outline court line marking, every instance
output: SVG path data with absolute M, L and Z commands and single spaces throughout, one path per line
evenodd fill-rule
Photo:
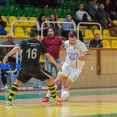
M 47 102 L 43 103 L 42 102 L 38 104 L 27 104 L 29 103 L 25 104 L 14 104 L 14 106 L 17 105 L 34 105 L 32 106 L 36 105 L 49 104 L 56 104 L 54 103 L 59 104 L 60 104 L 64 103 L 65 105 L 64 101 L 62 102 L 49 102 L 45 103 Z M 81 105 L 82 104 L 101 104 L 103 105 L 106 104 L 104 105 L 109 104 L 113 104 L 113 103 L 77 103 Z M 66 103 L 67 104 L 74 104 L 72 103 L 68 103 L 70 102 Z M 1 106 L 5 106 L 7 105 L 0 105 Z M 115 104 L 113 105 L 117 104 L 117 103 L 114 103 Z M 10 107 L 12 107 L 11 105 Z M 8 107 L 9 106 L 7 106 L 7 107 Z
M 83 117 L 90 116 L 95 115 L 93 116 L 100 115 L 104 115 L 108 114 L 108 115 L 112 114 L 116 114 L 117 116 L 117 112 L 115 113 L 116 112 L 112 113 L 108 113 L 98 114 L 89 114 L 83 115 L 79 115 L 67 116 L 59 116 L 62 117 Z

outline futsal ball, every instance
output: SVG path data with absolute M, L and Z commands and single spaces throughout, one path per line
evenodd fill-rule
M 64 91 L 61 93 L 61 97 L 63 101 L 66 101 L 70 99 L 70 93 L 68 91 Z

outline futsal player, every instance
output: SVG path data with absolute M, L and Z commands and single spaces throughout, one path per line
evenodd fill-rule
M 58 74 L 57 78 L 54 80 L 55 88 L 55 90 L 58 84 L 63 82 L 64 80 L 64 83 L 63 83 L 61 92 L 65 91 L 69 89 L 72 83 L 77 79 L 80 74 L 85 63 L 84 61 L 92 59 L 91 58 L 90 54 L 84 43 L 79 40 L 78 39 L 77 32 L 75 31 L 71 31 L 69 34 L 69 40 L 65 41 L 65 46 L 66 50 L 64 59 L 62 63 L 61 62 L 62 66 L 62 69 Z M 50 97 L 50 93 L 49 90 L 46 96 L 42 101 L 43 102 L 48 102 Z M 53 100 L 53 98 L 50 99 Z
M 8 59 L 8 57 L 14 54 L 21 49 L 23 50 L 22 55 L 22 67 L 19 72 L 18 76 L 14 84 L 13 84 L 9 94 L 7 103 L 6 104 L 7 106 L 11 106 L 12 104 L 12 100 L 17 91 L 19 86 L 23 83 L 25 83 L 27 82 L 33 77 L 43 81 L 47 79 L 48 83 L 48 88 L 50 91 L 51 95 L 55 101 L 62 101 L 61 99 L 56 96 L 56 93 L 53 78 L 51 74 L 47 71 L 41 68 L 40 67 L 39 60 L 41 53 L 45 55 L 44 56 L 56 66 L 57 66 L 58 69 L 61 70 L 61 66 L 56 63 L 56 62 L 51 55 L 47 52 L 45 47 L 44 46 L 41 42 L 37 40 L 38 38 L 38 30 L 36 29 L 31 29 L 30 34 L 30 39 L 28 40 L 24 40 L 20 42 L 19 46 L 14 47 L 4 58 L 3 61 L 4 65 Z

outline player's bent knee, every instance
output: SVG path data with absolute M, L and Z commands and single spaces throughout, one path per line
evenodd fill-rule
M 54 81 L 54 84 L 57 85 L 61 82 L 59 81 Z
M 64 80 L 64 77 L 59 76 L 54 80 L 54 84 L 58 85 L 59 84 Z
M 61 83 L 63 81 L 60 79 L 55 79 L 54 82 L 55 85 L 57 85 Z

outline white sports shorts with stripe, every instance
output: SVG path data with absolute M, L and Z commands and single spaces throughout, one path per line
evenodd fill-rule
M 75 68 L 70 66 L 64 65 L 63 64 L 62 69 L 63 70 L 59 71 L 58 76 L 62 76 L 67 79 L 71 82 L 73 83 L 78 77 L 80 74 L 82 70 L 83 66 L 79 68 Z
M 40 80 L 43 81 L 47 79 L 50 79 L 52 76 L 53 75 L 46 70 L 41 68 L 39 68 L 35 71 L 28 71 L 22 67 L 20 71 L 19 72 L 17 79 L 23 83 L 25 83 L 29 81 L 32 77 Z

